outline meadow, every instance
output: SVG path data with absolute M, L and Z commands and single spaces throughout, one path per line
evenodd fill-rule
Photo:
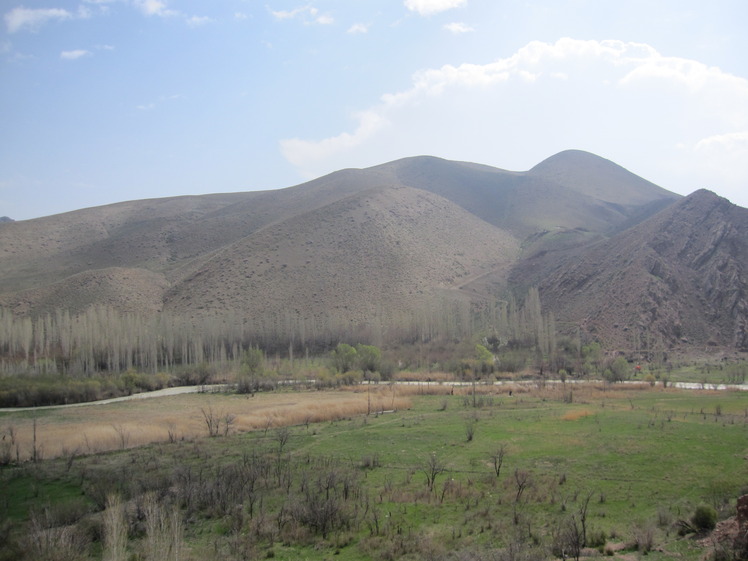
M 278 391 L 245 396 L 226 394 L 193 394 L 105 405 L 1 414 L 0 425 L 8 442 L 11 429 L 20 462 L 14 462 L 15 448 L 0 475 L 1 559 L 379 559 L 446 560 L 541 559 L 603 555 L 621 559 L 701 559 L 726 546 L 691 531 L 694 510 L 704 504 L 723 521 L 734 515 L 735 498 L 748 491 L 748 392 L 673 389 L 645 384 L 539 384 L 453 387 L 434 383 L 415 387 L 397 384 L 361 385 L 333 391 Z

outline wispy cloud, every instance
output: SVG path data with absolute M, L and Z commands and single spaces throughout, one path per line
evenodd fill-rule
M 409 10 L 423 16 L 427 16 L 467 5 L 467 0 L 405 0 L 404 3 L 405 7 Z
M 444 25 L 443 27 L 447 30 L 454 34 L 461 34 L 475 31 L 471 26 L 461 22 L 453 22 Z
M 89 56 L 93 53 L 87 50 L 79 49 L 78 50 L 64 51 L 60 53 L 60 58 L 64 60 L 76 60 L 83 57 Z
M 291 10 L 284 10 L 276 11 L 270 10 L 271 14 L 278 20 L 288 20 L 298 18 L 302 19 L 307 24 L 311 23 L 323 25 L 329 25 L 334 23 L 334 19 L 332 16 L 325 14 L 320 14 L 318 9 L 310 5 L 306 5 L 297 7 Z
M 205 16 L 192 16 L 186 19 L 187 25 L 191 27 L 199 27 L 210 23 L 214 21 L 212 18 Z
M 357 23 L 352 25 L 348 28 L 347 33 L 352 34 L 364 34 L 368 32 L 368 26 L 365 24 Z
M 160 0 L 134 0 L 135 5 L 144 15 L 148 16 L 171 17 L 181 15 L 178 11 L 169 9 L 166 1 Z
M 171 95 L 163 95 L 159 97 L 157 101 L 154 101 L 137 105 L 136 108 L 141 111 L 149 111 L 154 110 L 161 105 L 165 103 L 185 98 L 180 94 L 173 94 Z
M 71 19 L 75 16 L 67 10 L 55 8 L 43 9 L 31 9 L 23 7 L 17 7 L 3 15 L 8 33 L 15 33 L 22 30 L 37 31 L 45 24 L 51 21 L 62 21 Z

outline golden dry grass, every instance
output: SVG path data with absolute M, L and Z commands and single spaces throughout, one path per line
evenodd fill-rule
M 230 428 L 231 433 L 335 420 L 378 411 L 410 408 L 411 400 L 391 387 L 373 388 L 371 392 L 329 391 L 257 394 L 253 397 L 222 394 L 188 394 L 158 398 L 133 400 L 112 404 L 41 410 L 36 419 L 36 447 L 43 458 L 66 456 L 72 453 L 83 454 L 134 447 L 151 443 L 167 441 L 172 438 L 189 440 L 208 436 L 204 412 L 222 420 L 229 416 L 233 419 Z M 14 433 L 20 459 L 25 460 L 32 456 L 34 419 L 26 413 L 11 413 L 0 418 L 0 432 L 8 437 L 10 426 Z M 218 431 L 223 434 L 223 421 Z M 16 449 L 15 445 L 11 454 L 15 457 Z
M 566 412 L 561 418 L 562 420 L 571 421 L 575 421 L 584 417 L 588 416 L 593 415 L 593 412 L 585 409 L 586 410 L 574 410 Z

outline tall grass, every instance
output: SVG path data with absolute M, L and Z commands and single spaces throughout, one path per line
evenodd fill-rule
M 337 391 L 257 394 L 253 397 L 222 394 L 203 395 L 199 394 L 174 396 L 103 405 L 45 410 L 34 413 L 22 412 L 6 414 L 0 418 L 0 425 L 5 432 L 12 431 L 15 448 L 7 454 L 10 462 L 17 458 L 25 462 L 34 455 L 33 425 L 36 421 L 36 454 L 46 459 L 75 456 L 136 447 L 152 443 L 195 439 L 208 436 L 202 412 L 208 406 L 219 417 L 231 416 L 232 422 L 228 432 L 242 432 L 287 426 L 326 422 L 385 411 L 409 409 L 412 400 L 397 388 L 383 386 L 367 392 Z

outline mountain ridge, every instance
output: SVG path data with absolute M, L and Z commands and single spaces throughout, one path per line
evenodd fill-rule
M 431 156 L 416 156 L 361 169 L 344 169 L 296 186 L 270 191 L 200 195 L 123 202 L 24 221 L 0 223 L 0 305 L 20 316 L 36 316 L 61 307 L 77 314 L 92 306 L 108 306 L 123 313 L 168 313 L 187 320 L 222 314 L 259 318 L 289 316 L 318 325 L 333 316 L 338 325 L 386 324 L 389 318 L 422 317 L 437 310 L 479 308 L 537 286 L 545 307 L 563 322 L 582 326 L 589 337 L 617 347 L 632 346 L 632 331 L 647 332 L 667 346 L 707 345 L 741 349 L 748 345 L 745 334 L 746 290 L 745 210 L 702 190 L 684 198 L 639 177 L 611 161 L 587 152 L 568 150 L 549 157 L 523 173 L 474 163 L 449 161 Z M 671 248 L 687 242 L 678 252 Z

